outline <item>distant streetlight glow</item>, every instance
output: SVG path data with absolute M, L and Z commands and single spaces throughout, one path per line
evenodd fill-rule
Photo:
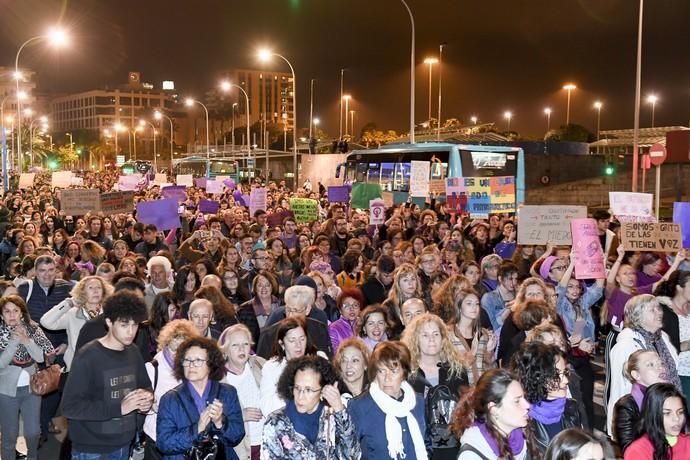
M 573 83 L 568 83 L 563 86 L 563 89 L 567 91 L 567 101 L 566 120 L 566 124 L 567 126 L 570 122 L 570 108 L 571 92 L 577 88 L 576 85 L 572 84 Z
M 478 120 L 478 117 L 474 116 L 473 117 L 472 115 L 471 120 L 473 124 L 477 124 Z
M 318 117 L 314 117 L 316 118 L 313 118 L 313 123 L 316 127 L 317 126 L 320 124 L 320 119 Z
M 600 130 L 601 110 L 604 104 L 600 101 L 595 101 L 593 105 L 593 106 L 597 111 L 597 141 L 601 140 L 600 139 Z M 599 151 L 599 146 L 597 146 L 597 154 Z
M 651 128 L 655 127 L 655 106 L 659 98 L 655 94 L 651 94 L 647 96 L 647 102 L 651 104 L 652 106 L 652 113 Z
M 544 113 L 547 117 L 547 132 L 550 131 L 550 121 L 552 110 L 551 108 L 547 107 L 543 110 Z
M 507 128 L 508 132 L 510 130 L 510 126 L 513 115 L 511 111 L 505 111 L 503 115 L 505 119 L 506 119 L 508 123 Z
M 433 65 L 438 63 L 440 61 L 434 57 L 427 57 L 423 62 L 429 66 L 429 86 L 428 109 L 428 115 L 429 125 L 431 129 L 431 122 L 432 100 L 432 71 Z

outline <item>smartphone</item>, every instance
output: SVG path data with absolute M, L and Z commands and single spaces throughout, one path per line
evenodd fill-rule
M 185 210 L 185 206 L 183 205 L 178 207 L 178 215 L 182 215 L 183 214 Z

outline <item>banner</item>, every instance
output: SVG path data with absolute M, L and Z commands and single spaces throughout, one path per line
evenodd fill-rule
M 257 210 L 266 210 L 266 188 L 262 187 L 252 189 L 250 194 L 249 203 L 250 217 L 253 217 Z
M 369 225 L 380 225 L 384 224 L 385 220 L 385 205 L 383 199 L 377 198 L 378 199 L 371 200 L 369 204 L 370 216 Z
M 118 192 L 100 193 L 100 211 L 107 215 L 126 213 L 132 212 L 133 208 L 133 202 L 134 192 L 130 191 L 120 191 Z
M 61 192 L 61 211 L 64 215 L 81 216 L 90 212 L 93 213 L 98 212 L 100 204 L 100 194 L 98 189 L 66 189 Z
M 183 185 L 189 187 L 193 187 L 194 185 L 193 175 L 189 174 L 178 174 L 176 177 L 176 183 L 179 187 Z
M 646 193 L 620 192 L 609 192 L 609 201 L 610 207 L 614 215 L 622 222 L 638 221 L 645 222 L 657 222 L 653 212 L 653 195 Z
M 284 218 L 289 217 L 294 217 L 294 212 L 287 210 L 283 210 L 279 212 L 267 214 L 267 225 L 270 227 L 275 227 L 282 226 Z
M 491 177 L 447 178 L 446 185 L 447 202 L 450 212 L 468 212 L 471 217 L 486 217 L 492 213 L 510 213 L 516 211 L 515 180 L 514 176 L 499 176 Z
M 683 248 L 681 232 L 681 225 L 676 223 L 629 222 L 623 222 L 621 229 L 621 243 L 626 250 L 633 251 L 668 252 L 676 252 Z
M 217 214 L 219 210 L 220 206 L 219 202 L 214 200 L 200 200 L 198 208 L 198 211 L 204 214 Z
M 63 188 L 67 188 L 71 185 L 72 171 L 56 171 L 52 173 L 51 186 L 53 188 L 58 187 Z
M 141 175 L 135 174 L 131 175 L 120 176 L 118 180 L 118 191 L 133 191 L 137 190 L 140 182 L 142 178 Z
M 308 223 L 318 219 L 318 203 L 316 200 L 304 198 L 290 198 L 289 201 L 290 207 L 294 214 L 295 219 L 298 224 Z
M 348 203 L 350 200 L 350 188 L 346 185 L 341 186 L 328 186 L 328 201 L 331 203 Z
M 161 192 L 162 196 L 166 198 L 174 198 L 180 203 L 184 202 L 187 198 L 186 191 L 186 186 L 174 185 L 175 186 L 162 187 Z
M 683 246 L 685 248 L 690 248 L 690 203 L 686 202 L 675 202 L 673 209 L 673 222 L 681 225 L 681 230 Z
M 368 208 L 370 201 L 376 198 L 382 198 L 382 191 L 379 184 L 375 184 L 357 183 L 357 182 L 352 185 L 352 191 L 351 204 L 352 208 L 359 208 L 364 209 Z
M 197 188 L 204 188 L 205 190 L 207 183 L 207 178 L 205 177 L 194 178 L 194 183 Z
M 18 188 L 21 189 L 27 189 L 33 187 L 34 183 L 35 175 L 35 173 L 23 173 L 20 175 Z
M 606 272 L 601 244 L 599 239 L 597 223 L 595 219 L 587 218 L 573 218 L 570 222 L 572 236 L 573 250 L 575 253 L 575 278 L 579 280 L 584 279 L 602 279 L 606 278 Z M 522 226 L 522 218 L 519 225 Z
M 523 205 L 519 207 L 518 245 L 544 245 L 551 242 L 557 245 L 572 245 L 570 219 L 587 218 L 587 206 L 544 205 L 532 206 Z
M 429 193 L 430 162 L 426 161 L 411 161 L 409 191 L 410 189 L 410 196 L 415 197 L 427 197 Z
M 136 205 L 137 213 L 137 220 L 142 223 L 147 224 L 155 224 L 158 230 L 167 230 L 180 227 L 180 219 L 177 211 L 178 205 L 177 200 L 173 198 L 150 201 L 141 201 Z
M 223 183 L 220 181 L 214 180 L 210 180 L 206 182 L 206 189 L 207 193 L 212 194 L 224 193 L 223 192 Z

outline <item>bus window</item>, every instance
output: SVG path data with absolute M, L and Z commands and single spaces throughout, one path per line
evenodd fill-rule
M 411 166 L 409 162 L 405 163 L 396 163 L 396 170 L 394 188 L 395 191 L 409 191 L 410 172 Z
M 390 163 L 385 162 L 381 164 L 380 183 L 383 190 L 388 191 L 393 191 L 393 186 L 395 178 L 395 163 L 390 162 Z
M 447 163 L 432 162 L 430 166 L 430 172 L 432 180 L 439 179 L 445 179 L 447 176 L 447 170 L 448 166 Z
M 379 183 L 380 173 L 380 165 L 377 163 L 369 163 L 368 171 L 367 180 L 368 183 L 377 184 Z
M 367 179 L 367 174 L 368 164 L 366 163 L 359 163 L 356 165 L 355 176 L 355 181 L 360 182 L 366 183 Z

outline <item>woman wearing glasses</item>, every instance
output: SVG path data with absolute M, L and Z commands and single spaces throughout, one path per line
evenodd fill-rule
M 261 458 L 265 460 L 278 459 L 304 459 L 313 458 L 342 460 L 360 458 L 361 452 L 354 425 L 341 399 L 339 388 L 342 386 L 332 365 L 325 359 L 318 356 L 304 356 L 290 362 L 282 374 L 278 383 L 278 392 L 286 402 L 286 406 L 269 415 L 264 426 L 261 453 Z
M 183 383 L 162 396 L 159 407 L 156 430 L 156 446 L 164 455 L 163 459 L 182 460 L 195 441 L 207 434 L 216 438 L 224 444 L 227 459 L 238 460 L 233 448 L 245 437 L 245 432 L 241 409 L 236 390 L 230 386 L 221 382 L 225 375 L 225 358 L 214 340 L 202 337 L 193 337 L 186 340 L 178 347 L 174 362 L 174 376 Z

